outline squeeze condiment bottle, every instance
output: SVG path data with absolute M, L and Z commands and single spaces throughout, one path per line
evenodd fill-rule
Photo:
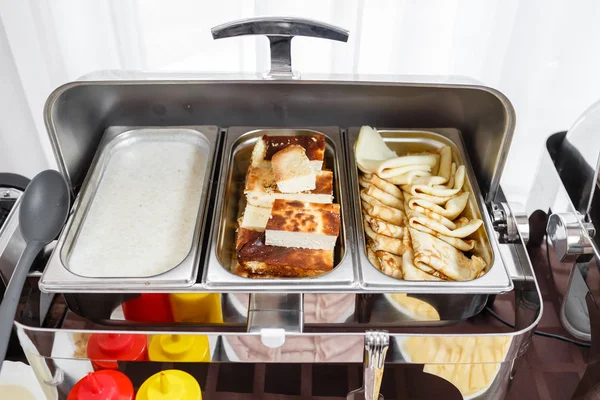
M 219 293 L 171 293 L 169 297 L 173 318 L 175 322 L 217 323 L 223 323 L 221 303 L 221 298 Z
M 148 357 L 150 361 L 173 362 L 210 362 L 211 358 L 208 338 L 204 335 L 189 335 L 166 334 L 162 335 L 154 335 L 150 340 L 148 351 Z
M 164 323 L 173 322 L 173 318 L 168 294 L 164 293 L 143 293 L 140 296 L 127 301 L 122 304 L 123 313 L 126 320 L 130 321 L 143 322 Z
M 117 361 L 140 361 L 147 360 L 147 339 L 146 335 L 140 334 L 92 334 L 88 342 L 87 349 L 87 356 L 90 359 L 95 370 L 108 369 L 118 369 L 118 365 Z
M 101 370 L 103 371 L 89 372 L 86 376 L 76 383 L 68 395 L 67 400 L 132 400 L 135 398 L 133 384 L 126 375 L 118 371 L 110 370 Z
M 162 371 L 148 378 L 140 387 L 136 396 L 136 400 L 170 400 L 174 399 L 181 400 L 201 400 L 202 398 L 200 386 L 193 376 L 183 371 L 174 369 Z

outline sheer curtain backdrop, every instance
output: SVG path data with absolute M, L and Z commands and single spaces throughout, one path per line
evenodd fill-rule
M 486 0 L 401 1 L 397 0 L 329 0 L 293 1 L 271 0 L 222 0 L 218 2 L 197 0 L 101 0 L 91 1 L 69 0 L 0 0 L 0 169 L 31 176 L 41 169 L 55 164 L 42 119 L 42 109 L 48 94 L 58 86 L 93 71 L 117 69 L 155 71 L 222 72 L 259 72 L 267 69 L 268 52 L 267 39 L 259 37 L 238 38 L 212 41 L 210 27 L 224 22 L 254 16 L 293 16 L 316 19 L 346 28 L 350 31 L 350 40 L 346 44 L 308 38 L 295 38 L 293 48 L 294 67 L 304 73 L 334 73 L 412 75 L 458 75 L 471 77 L 502 91 L 510 98 L 517 112 L 517 129 L 503 179 L 503 187 L 516 200 L 522 199 L 528 192 L 545 138 L 550 134 L 567 128 L 587 106 L 600 97 L 600 2 L 593 0 Z

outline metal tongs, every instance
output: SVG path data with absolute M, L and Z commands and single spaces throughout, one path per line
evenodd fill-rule
M 347 399 L 359 399 L 372 400 L 383 399 L 383 395 L 379 394 L 383 375 L 386 355 L 389 345 L 389 334 L 385 331 L 374 331 L 367 331 L 365 335 L 364 366 L 364 371 L 363 386 L 360 388 L 351 392 L 347 395 Z

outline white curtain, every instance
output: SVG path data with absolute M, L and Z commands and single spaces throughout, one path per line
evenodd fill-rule
M 597 0 L 562 1 L 554 0 L 428 0 L 323 0 L 299 1 L 267 0 L 222 0 L 217 2 L 196 0 L 108 0 L 101 1 L 56 0 L 19 1 L 0 0 L 0 61 L 2 106 L 0 110 L 0 170 L 30 175 L 54 162 L 42 119 L 43 104 L 49 93 L 58 86 L 93 71 L 112 69 L 157 71 L 232 72 L 260 72 L 267 69 L 268 52 L 267 39 L 256 37 L 237 38 L 213 41 L 209 31 L 211 27 L 224 22 L 254 16 L 293 16 L 316 19 L 350 30 L 350 40 L 345 44 L 310 38 L 296 38 L 293 45 L 294 67 L 303 73 L 340 73 L 402 75 L 458 75 L 474 78 L 505 93 L 516 107 L 518 123 L 503 181 L 504 190 L 520 201 L 527 194 L 545 138 L 550 134 L 568 128 L 585 108 L 600 97 L 600 4 Z

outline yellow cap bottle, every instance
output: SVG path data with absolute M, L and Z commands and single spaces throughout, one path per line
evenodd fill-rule
M 173 362 L 210 362 L 211 358 L 208 337 L 204 335 L 188 335 L 166 334 L 164 335 L 155 335 L 150 339 L 150 343 L 148 349 L 148 357 L 150 361 Z
M 165 370 L 153 375 L 143 383 L 137 393 L 136 398 L 138 400 L 201 400 L 202 398 L 200 386 L 193 376 L 183 371 L 177 370 Z
M 223 323 L 221 303 L 221 298 L 219 293 L 171 293 L 169 296 L 173 317 L 175 322 L 215 323 Z

